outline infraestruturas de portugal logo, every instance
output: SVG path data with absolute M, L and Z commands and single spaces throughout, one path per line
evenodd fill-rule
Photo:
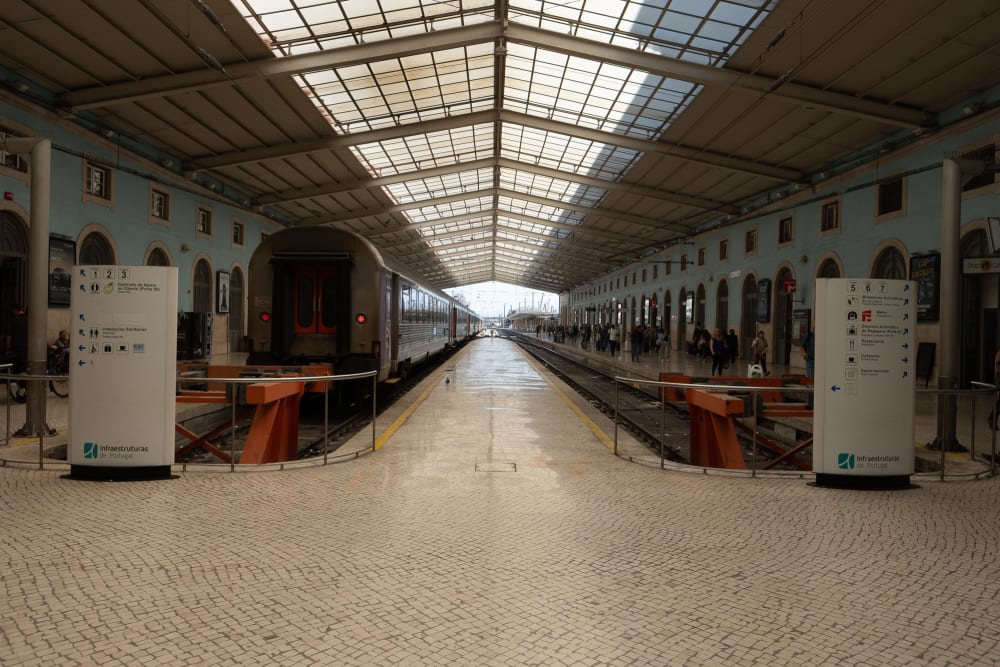
M 886 471 L 892 466 L 898 466 L 902 458 L 898 455 L 870 455 L 856 454 L 848 452 L 839 452 L 837 455 L 837 469 L 847 471 L 859 471 L 863 470 L 872 471 Z
M 137 455 L 149 454 L 150 448 L 144 445 L 103 445 L 96 442 L 83 442 L 83 458 L 86 460 L 131 460 Z

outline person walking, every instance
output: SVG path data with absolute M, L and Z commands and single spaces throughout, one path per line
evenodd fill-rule
M 722 375 L 722 371 L 728 366 L 728 360 L 729 356 L 728 349 L 720 329 L 714 328 L 710 342 L 711 354 L 713 363 L 710 375 Z
M 644 333 L 642 327 L 634 327 L 631 332 L 631 337 L 630 341 L 631 347 L 631 360 L 634 362 L 640 362 L 643 344 Z
M 730 328 L 725 338 L 726 345 L 729 356 L 729 363 L 734 364 L 737 360 L 739 356 L 738 349 L 739 344 L 737 336 L 734 329 Z
M 765 376 L 770 375 L 766 364 L 768 344 L 763 330 L 760 330 L 751 347 L 755 364 L 759 364 Z
M 806 376 L 810 378 L 814 378 L 815 364 L 815 339 L 814 332 L 810 330 L 800 337 L 799 344 L 802 349 L 803 356 L 805 360 L 806 370 Z

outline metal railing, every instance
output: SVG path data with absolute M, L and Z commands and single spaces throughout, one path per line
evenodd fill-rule
M 323 454 L 321 459 L 317 457 L 312 463 L 326 465 L 332 461 L 357 457 L 376 449 L 377 423 L 377 370 L 359 373 L 334 375 L 290 375 L 228 378 L 180 375 L 175 378 L 178 388 L 185 384 L 211 384 L 218 383 L 232 386 L 227 391 L 230 407 L 230 461 L 228 465 L 230 472 L 236 472 L 236 437 L 238 421 L 236 414 L 239 394 L 238 385 L 245 385 L 276 382 L 286 382 L 323 383 L 324 410 L 323 431 Z M 331 457 L 329 449 L 329 392 L 332 383 L 371 378 L 372 384 L 371 418 L 372 424 L 372 435 L 371 446 L 348 454 Z M 47 381 L 53 379 L 64 379 L 66 376 L 17 374 L 10 373 L 11 364 L 0 365 L 0 381 L 16 380 L 20 381 L 31 380 Z M 38 441 L 38 469 L 45 469 L 45 429 L 43 424 L 36 437 Z M 243 464 L 244 469 L 277 468 L 283 470 L 287 465 L 304 461 L 292 461 L 279 463 Z M 9 446 L 11 439 L 11 399 L 8 392 L 6 400 L 6 437 L 3 445 Z M 183 462 L 173 464 L 183 472 L 194 466 L 218 467 L 226 464 L 203 463 L 191 464 Z M 24 462 L 0 457 L 0 467 Z M 49 463 L 49 467 L 65 468 L 69 461 Z
M 666 382 L 620 376 L 615 376 L 614 435 L 614 455 L 619 456 L 619 394 L 621 385 L 657 387 L 660 398 L 659 463 L 661 468 L 665 468 L 666 402 L 663 398 L 666 388 L 682 390 L 695 389 L 732 394 L 751 395 L 751 462 L 750 477 L 757 477 L 760 470 L 758 466 L 759 407 L 762 403 L 758 396 L 762 392 L 778 393 L 813 394 L 813 386 L 758 387 L 734 384 L 703 384 Z M 976 399 L 987 395 L 993 397 L 995 407 L 1000 399 L 1000 387 L 973 381 L 974 389 L 948 390 L 932 388 L 915 388 L 917 396 L 925 395 L 941 397 L 954 396 L 958 400 L 968 398 L 970 406 L 970 460 L 975 460 L 976 412 Z M 997 432 L 995 422 L 991 434 L 989 475 L 997 475 Z M 945 480 L 947 446 L 940 442 L 940 480 Z M 996 420 L 1000 415 L 993 414 Z M 696 466 L 700 469 L 705 466 Z

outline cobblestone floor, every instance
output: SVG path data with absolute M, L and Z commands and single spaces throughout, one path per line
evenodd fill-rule
M 381 450 L 350 463 L 280 472 L 240 474 L 194 473 L 167 481 L 108 484 L 68 480 L 51 471 L 0 469 L 0 665 L 233 665 L 991 665 L 1000 663 L 1000 480 L 929 484 L 899 492 L 850 492 L 811 487 L 799 480 L 694 475 L 631 464 L 613 457 L 589 420 L 610 427 L 574 397 L 565 396 L 506 340 L 476 341 L 427 385 L 426 399 Z

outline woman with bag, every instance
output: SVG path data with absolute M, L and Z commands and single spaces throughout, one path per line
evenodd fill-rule
M 763 330 L 761 329 L 751 345 L 751 350 L 753 354 L 754 363 L 760 365 L 763 371 L 765 376 L 770 375 L 766 365 L 767 352 L 768 344 Z

